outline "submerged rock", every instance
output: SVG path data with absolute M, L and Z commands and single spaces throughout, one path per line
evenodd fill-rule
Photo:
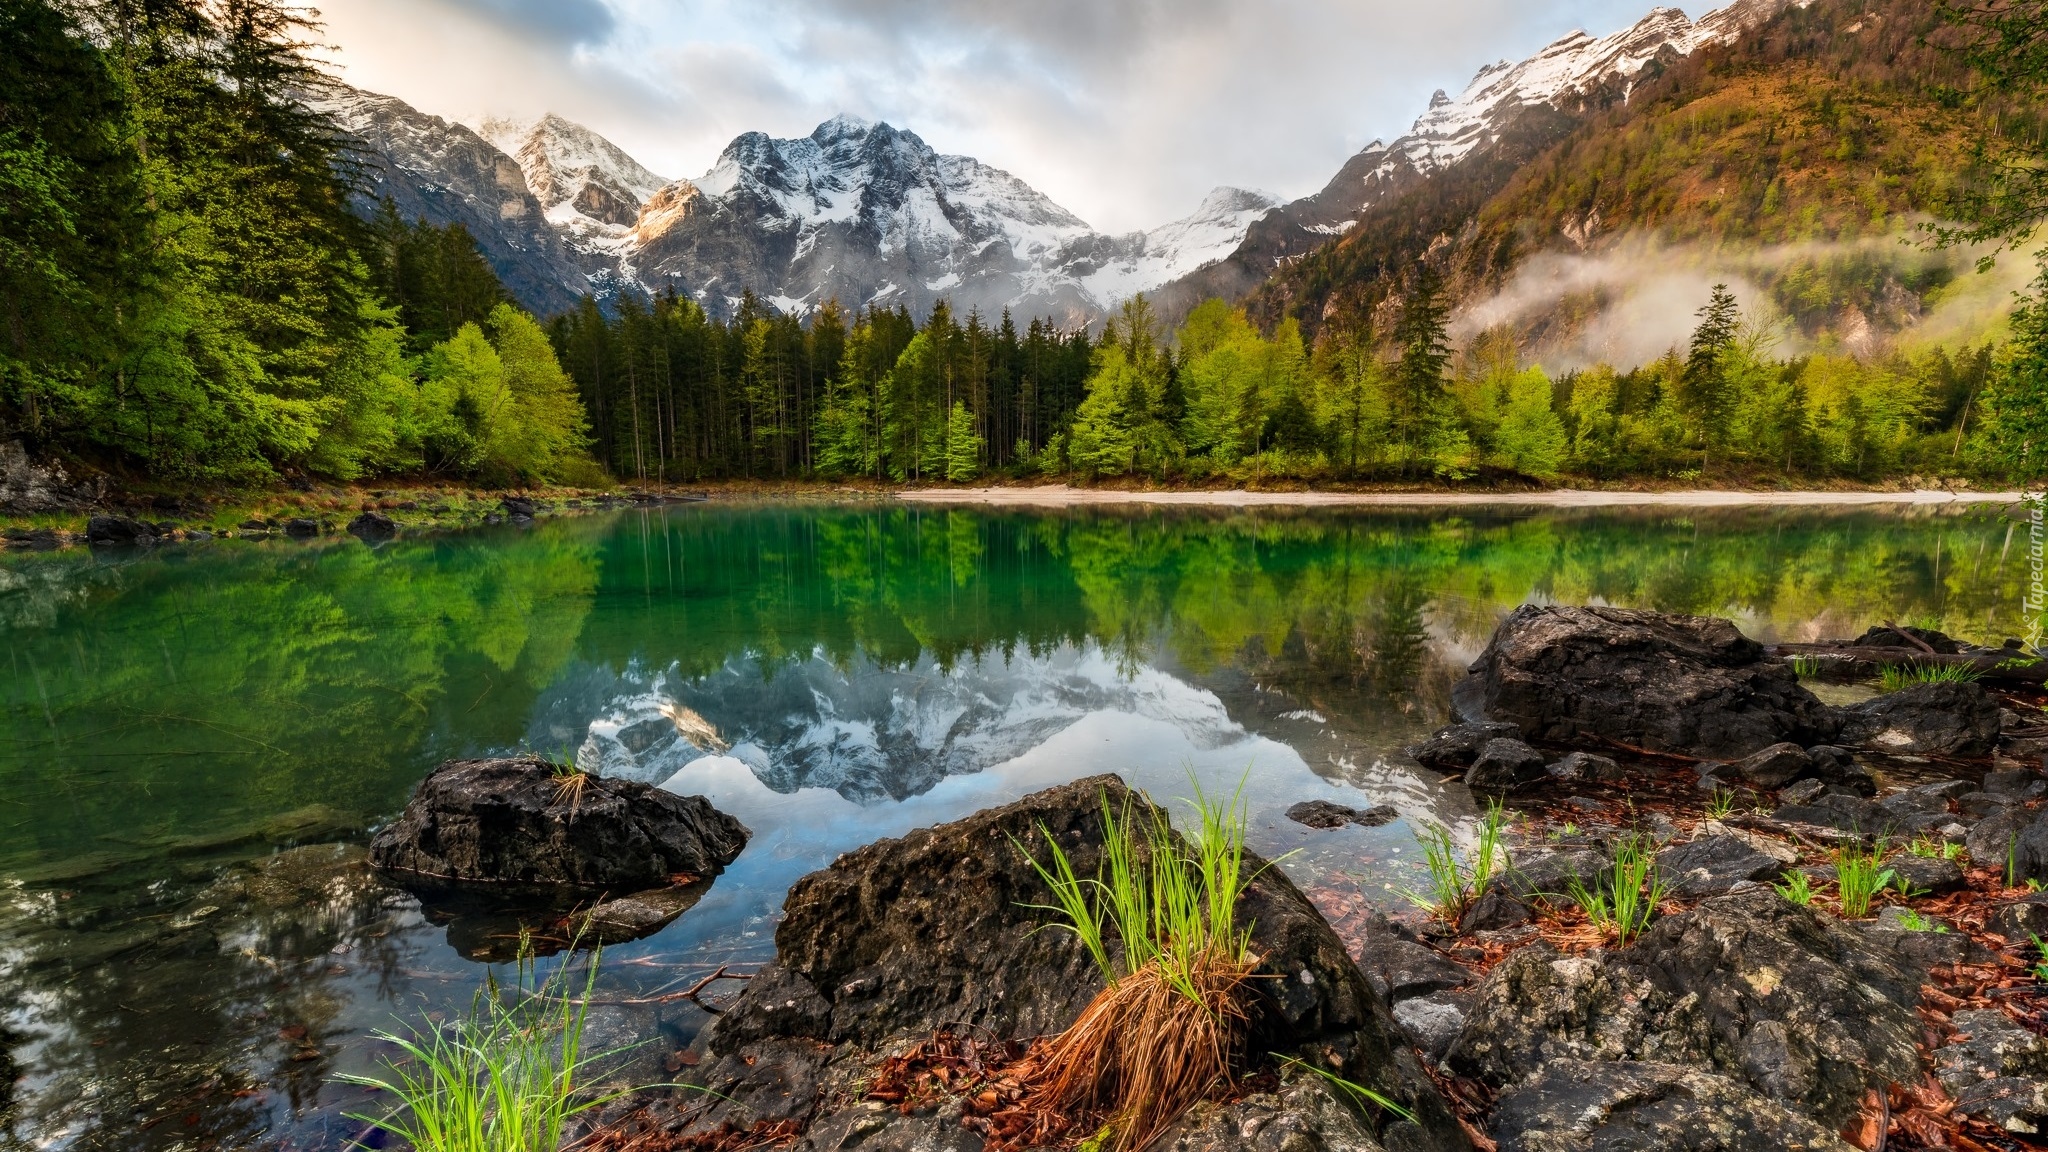
M 1837 721 L 1826 706 L 1799 684 L 1789 665 L 1765 657 L 1762 647 L 1726 620 L 1615 608 L 1524 605 L 1503 621 L 1472 668 L 1489 719 L 1517 723 L 1529 739 L 1563 743 L 1606 740 L 1656 749 L 1727 758 L 1742 757 L 1778 742 L 1818 743 L 1832 737 Z
M 741 853 L 751 833 L 735 819 L 716 810 L 704 797 L 676 795 L 643 783 L 586 775 L 580 789 L 571 790 L 550 764 L 530 758 L 447 761 L 421 782 L 400 818 L 375 836 L 370 846 L 371 860 L 381 869 L 432 882 L 567 886 L 627 893 L 715 875 Z
M 1864 634 L 1849 642 L 1851 647 L 1895 647 L 1919 649 L 1918 641 L 1937 653 L 1954 654 L 1961 652 L 1961 644 L 1941 631 L 1910 626 L 1872 625 Z
M 1312 800 L 1295 803 L 1284 812 L 1288 819 L 1311 828 L 1326 830 L 1353 824 L 1365 827 L 1377 827 L 1391 822 L 1399 816 L 1398 811 L 1389 805 L 1378 805 L 1363 810 L 1324 800 Z
M 1997 701 L 1979 684 L 1970 682 L 1939 682 L 1917 684 L 1842 709 L 1841 740 L 1894 754 L 1980 756 L 1990 753 L 2001 734 Z

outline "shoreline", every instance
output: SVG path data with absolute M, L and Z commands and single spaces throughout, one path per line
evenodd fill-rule
M 1832 491 L 1822 490 L 1754 491 L 1728 490 L 1618 491 L 1561 489 L 1541 492 L 1338 492 L 1316 491 L 1268 492 L 1239 489 L 1162 491 L 1077 488 L 1066 485 L 1048 486 L 920 489 L 895 492 L 895 498 L 907 502 L 937 504 L 977 504 L 1011 507 L 1069 507 L 1117 504 L 1238 507 L 1445 506 L 1515 506 L 1561 508 L 1597 508 L 1659 506 L 1695 508 L 1758 506 L 1800 507 L 1876 505 L 1925 506 L 2020 503 L 2024 492 L 1955 492 L 1937 489 L 1898 491 Z

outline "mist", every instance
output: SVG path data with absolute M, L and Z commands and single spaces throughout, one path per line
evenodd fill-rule
M 1928 250 L 1917 233 L 1887 237 L 1755 247 L 1664 243 L 1639 235 L 1620 238 L 1595 253 L 1544 252 L 1525 261 L 1499 291 L 1462 307 L 1453 319 L 1452 335 L 1460 344 L 1492 326 L 1511 325 L 1521 338 L 1525 358 L 1554 373 L 1606 363 L 1624 371 L 1684 347 L 1715 284 L 1725 283 L 1739 300 L 1745 321 L 1772 333 L 1780 356 L 1832 350 L 1864 358 L 1927 345 L 1979 343 L 2002 336 L 2014 295 L 2038 273 L 2033 259 L 2025 253 L 2003 253 L 1989 272 L 1977 273 L 1975 264 L 1989 249 Z

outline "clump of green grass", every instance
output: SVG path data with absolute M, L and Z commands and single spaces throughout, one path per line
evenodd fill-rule
M 1822 662 L 1814 656 L 1792 656 L 1789 662 L 1797 678 L 1801 680 L 1808 680 L 1817 678 L 1820 674 L 1822 669 Z
M 1907 931 L 1943 934 L 1949 931 L 1947 926 L 1912 909 L 1900 909 L 1899 922 L 1902 929 Z
M 639 1089 L 593 1094 L 588 1089 L 602 1074 L 601 1067 L 624 1048 L 593 1054 L 583 1051 L 583 1035 L 600 961 L 599 952 L 590 952 L 580 982 L 568 957 L 550 975 L 537 981 L 530 951 L 523 951 L 515 986 L 506 989 L 490 979 L 477 993 L 466 1016 L 440 1027 L 409 1027 L 404 1033 L 378 1032 L 374 1036 L 399 1048 L 400 1058 L 387 1060 L 382 1075 L 345 1075 L 338 1080 L 389 1094 L 397 1103 L 383 1115 L 351 1114 L 350 1118 L 374 1125 L 421 1152 L 554 1152 L 572 1118 Z
M 1416 1119 L 1412 1112 L 1398 1105 L 1383 1094 L 1355 1083 L 1317 1066 L 1292 1057 L 1282 1057 L 1283 1066 L 1297 1066 L 1303 1068 L 1346 1092 L 1361 1102 L 1373 1104 L 1412 1123 Z
M 2037 935 L 2030 935 L 2037 954 L 2037 963 L 2033 966 L 2032 971 L 2037 980 L 2048 982 L 2048 941 Z
M 1625 837 L 1616 843 L 1611 878 L 1589 886 L 1576 876 L 1570 880 L 1567 894 L 1593 925 L 1620 946 L 1625 946 L 1646 928 L 1669 889 L 1655 865 L 1655 846 L 1649 837 L 1637 834 Z
M 1962 853 L 1963 844 L 1945 841 L 1926 833 L 1923 833 L 1907 846 L 1907 851 L 1916 857 L 1954 860 Z
M 1835 870 L 1837 894 L 1844 916 L 1851 919 L 1865 919 L 1875 898 L 1896 876 L 1893 870 L 1880 867 L 1885 845 L 1881 840 L 1869 849 L 1847 844 L 1838 847 L 1831 854 L 1831 861 Z
M 1478 842 L 1467 860 L 1461 860 L 1450 829 L 1442 824 L 1427 825 L 1415 837 L 1423 849 L 1428 883 L 1424 890 L 1404 889 L 1406 898 L 1443 922 L 1454 923 L 1508 866 L 1504 843 L 1508 817 L 1501 800 L 1491 800 L 1480 823 Z
M 1981 678 L 1983 671 L 1980 667 L 1968 664 L 1913 664 L 1886 666 L 1879 671 L 1879 687 L 1886 692 L 1896 691 L 1919 684 L 1936 683 L 1962 683 L 1973 682 Z
M 1196 785 L 1193 828 L 1186 839 L 1175 833 L 1164 811 L 1151 807 L 1134 814 L 1128 802 L 1120 813 L 1102 798 L 1103 864 L 1094 878 L 1079 877 L 1055 838 L 1043 828 L 1049 858 L 1028 857 L 1055 900 L 1042 908 L 1059 914 L 1095 961 L 1107 984 L 1066 1032 L 1053 1040 L 1041 1064 L 1043 1078 L 1030 1087 L 1047 1107 L 1067 1116 L 1105 1116 L 1117 1131 L 1115 1147 L 1125 1152 L 1149 1144 L 1189 1106 L 1232 1080 L 1246 1040 L 1249 1015 L 1244 986 L 1256 962 L 1250 951 L 1250 926 L 1238 922 L 1235 906 L 1254 876 L 1245 870 L 1243 785 L 1227 804 L 1211 802 Z
M 556 753 L 543 755 L 539 758 L 550 767 L 553 775 L 554 793 L 553 804 L 569 806 L 572 821 L 580 802 L 581 797 L 590 780 L 590 774 L 580 767 L 574 754 L 565 746 Z
M 1773 883 L 1773 888 L 1785 899 L 1797 905 L 1808 906 L 1812 903 L 1814 892 L 1811 879 L 1807 874 L 1797 871 L 1785 871 L 1783 883 Z
M 1705 813 L 1707 819 L 1717 821 L 1725 820 L 1732 812 L 1736 801 L 1735 793 L 1731 790 L 1716 788 L 1710 797 Z

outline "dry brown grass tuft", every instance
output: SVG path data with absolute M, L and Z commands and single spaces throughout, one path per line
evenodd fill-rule
M 1115 1149 L 1127 1152 L 1147 1146 L 1195 1103 L 1231 1085 L 1243 1058 L 1249 1020 L 1243 989 L 1253 967 L 1245 959 L 1216 955 L 1199 962 L 1188 975 L 1198 1000 L 1168 979 L 1156 960 L 1098 993 L 1071 1028 L 1052 1041 L 1042 1064 L 1047 1073 L 1043 1089 L 1047 1105 L 1066 1112 L 1100 1116 L 1116 1131 Z

